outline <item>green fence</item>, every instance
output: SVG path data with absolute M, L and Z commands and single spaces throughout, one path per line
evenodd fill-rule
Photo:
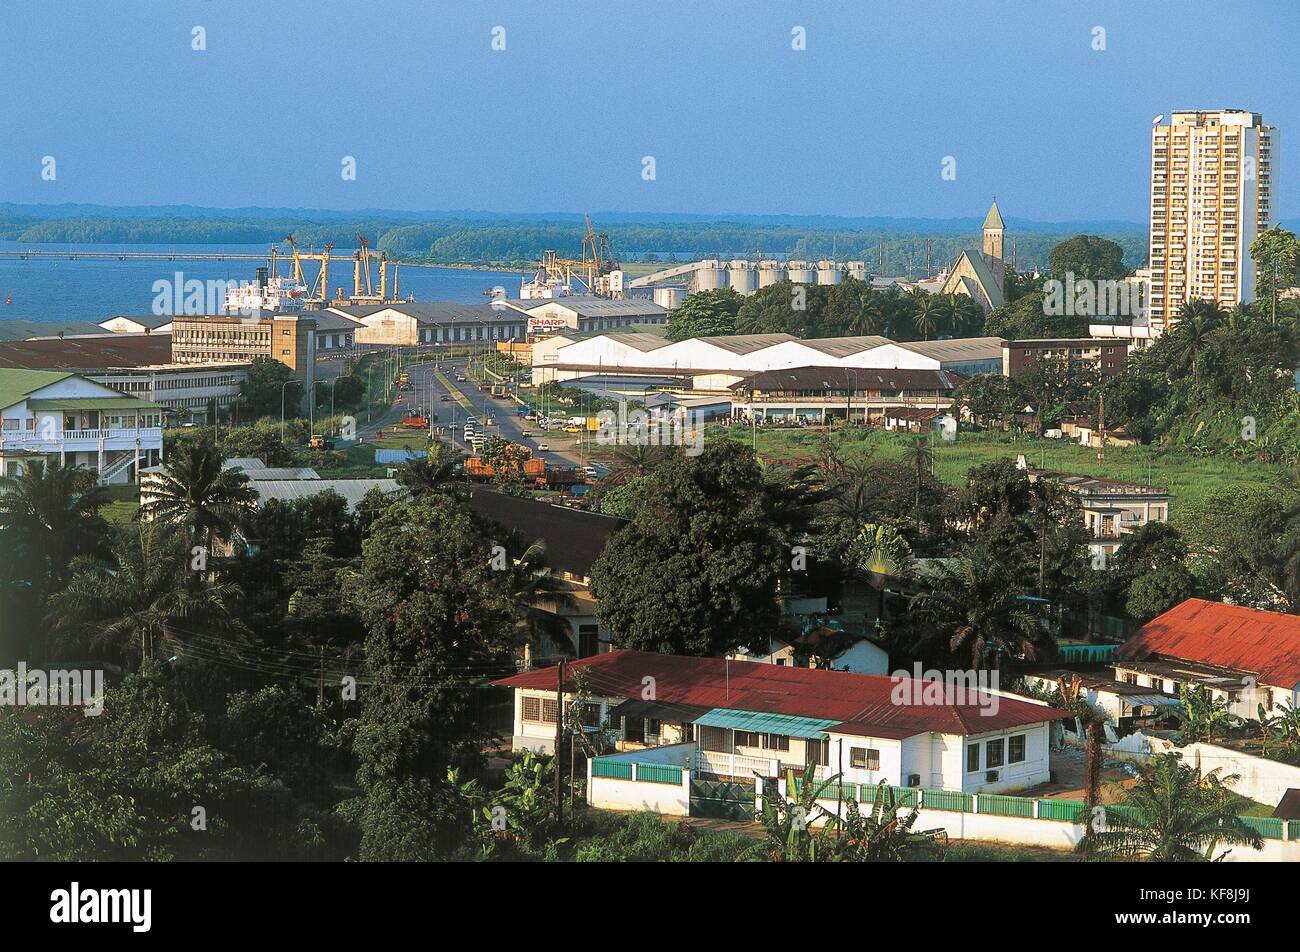
M 682 782 L 682 767 L 670 764 L 638 763 L 636 776 L 638 781 L 670 784 L 680 786 Z
M 1265 839 L 1284 839 L 1284 821 L 1278 818 L 1264 817 L 1243 816 L 1239 818 L 1247 825 L 1251 827 Z
M 911 807 L 917 805 L 919 790 L 915 788 L 891 787 L 886 788 L 893 792 L 895 802 L 903 806 Z M 880 788 L 876 785 L 862 784 L 860 789 L 859 801 L 867 803 L 874 803 Z
M 1043 819 L 1071 822 L 1082 822 L 1081 816 L 1086 806 L 1084 802 L 1071 800 L 1057 799 L 1039 799 L 1038 804 L 1038 818 Z
M 615 761 L 598 758 L 592 762 L 592 773 L 593 777 L 628 780 L 632 780 L 632 761 Z
M 922 799 L 923 808 L 929 809 L 962 812 L 972 812 L 973 806 L 973 795 L 961 792 L 938 789 L 924 789 Z
M 1034 814 L 1034 800 L 1029 798 L 989 794 L 979 794 L 978 809 L 979 813 L 1010 817 L 1033 818 Z
M 1300 820 L 1291 820 L 1287 822 L 1287 840 L 1295 840 L 1300 839 Z

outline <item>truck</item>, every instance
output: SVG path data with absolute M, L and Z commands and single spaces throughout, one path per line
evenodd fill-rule
M 493 397 L 503 397 L 507 396 L 507 388 L 501 384 L 493 384 L 490 389 L 490 395 Z
M 493 478 L 496 474 L 492 464 L 475 455 L 467 458 L 464 465 L 467 478 L 485 480 Z M 522 461 L 522 474 L 525 480 L 541 486 L 546 480 L 547 474 L 545 462 L 539 458 L 531 457 Z
M 427 417 L 416 414 L 409 414 L 402 419 L 402 426 L 411 429 L 424 429 L 428 428 L 430 421 Z

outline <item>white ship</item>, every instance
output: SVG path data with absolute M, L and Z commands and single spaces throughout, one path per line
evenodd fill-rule
M 277 274 L 268 277 L 266 268 L 257 268 L 257 280 L 227 289 L 224 307 L 225 313 L 251 315 L 268 312 L 295 312 L 304 310 L 310 293 L 307 287 Z

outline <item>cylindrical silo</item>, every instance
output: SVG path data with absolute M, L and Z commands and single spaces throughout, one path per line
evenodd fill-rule
M 654 303 L 669 310 L 674 310 L 684 301 L 688 294 L 687 288 L 672 286 L 654 288 L 653 299 Z
M 809 284 L 816 283 L 816 272 L 806 261 L 791 261 L 788 265 L 788 279 L 794 283 L 802 283 Z
M 822 260 L 817 262 L 817 279 L 819 284 L 826 285 L 832 285 L 840 283 L 842 276 L 842 271 L 839 263 L 831 260 Z
M 786 276 L 786 270 L 783 263 L 770 260 L 761 260 L 758 265 L 758 288 L 764 288 L 784 280 Z
M 728 270 L 729 281 L 731 288 L 741 295 L 750 295 L 757 289 L 757 275 L 754 265 L 747 260 L 741 259 L 729 261 Z
M 860 281 L 866 279 L 866 266 L 864 261 L 849 261 L 844 266 L 846 273 L 852 277 Z
M 727 270 L 716 258 L 700 262 L 698 267 L 694 272 L 693 286 L 695 291 L 717 290 L 728 286 Z

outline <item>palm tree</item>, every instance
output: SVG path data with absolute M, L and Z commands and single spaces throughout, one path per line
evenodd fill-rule
M 1214 856 L 1218 843 L 1245 845 L 1262 850 L 1264 839 L 1237 814 L 1241 799 L 1228 788 L 1239 778 L 1235 775 L 1220 778 L 1217 769 L 1203 775 L 1168 752 L 1143 767 L 1138 783 L 1126 791 L 1122 809 L 1107 809 L 1104 829 L 1087 833 L 1077 846 L 1080 852 L 1102 858 L 1181 862 L 1221 861 L 1230 850 Z
M 539 633 L 545 635 L 552 644 L 561 645 L 573 643 L 572 628 L 559 611 L 576 606 L 576 599 L 570 586 L 546 564 L 546 545 L 544 540 L 538 540 L 529 545 L 517 562 L 511 592 L 511 596 L 522 616 L 528 645 L 536 645 Z M 581 644 L 573 644 L 575 656 L 581 651 Z
M 1082 680 L 1076 673 L 1067 679 L 1063 674 L 1058 681 L 1058 688 L 1067 708 L 1075 715 L 1086 736 L 1085 757 L 1085 788 L 1084 792 L 1085 814 L 1085 834 L 1091 834 L 1094 830 L 1096 808 L 1100 803 L 1101 771 L 1104 761 L 1103 743 L 1106 718 L 1103 712 L 1089 702 L 1082 690 Z
M 941 319 L 941 307 L 934 297 L 927 292 L 922 291 L 916 301 L 912 317 L 914 326 L 917 332 L 921 334 L 924 340 L 928 340 L 938 327 Z
M 850 319 L 847 329 L 850 334 L 861 336 L 877 335 L 881 333 L 885 325 L 885 314 L 878 295 L 873 291 L 867 288 L 861 296 L 859 305 Z
M 419 498 L 448 491 L 453 488 L 456 470 L 461 461 L 461 454 L 442 443 L 435 443 L 430 449 L 426 456 L 412 459 L 403 464 L 397 471 L 397 482 L 415 498 Z
M 935 636 L 944 638 L 944 651 L 953 655 L 962 650 L 968 651 L 973 669 L 998 668 L 1007 659 L 1036 660 L 1050 639 L 1038 616 L 1016 592 L 1001 565 L 995 559 L 963 555 L 956 558 L 955 565 L 941 564 L 931 591 L 917 598 L 912 608 L 918 617 L 932 626 Z
M 0 477 L 0 525 L 15 545 L 23 550 L 30 566 L 40 568 L 29 578 L 43 593 L 58 587 L 67 579 L 73 559 L 79 555 L 99 552 L 108 532 L 107 524 L 98 513 L 108 501 L 106 490 L 97 484 L 96 474 L 90 470 L 56 461 L 47 464 L 41 461 L 31 461 L 22 475 Z
M 915 434 L 905 447 L 902 458 L 905 464 L 913 467 L 915 472 L 915 508 L 916 528 L 919 535 L 921 528 L 920 499 L 924 477 L 930 474 L 935 460 L 934 448 L 927 434 Z
M 1178 322 L 1171 335 L 1171 342 L 1176 353 L 1183 357 L 1186 365 L 1190 367 L 1194 381 L 1199 378 L 1199 358 L 1207 343 L 1209 336 L 1223 322 L 1225 315 L 1223 309 L 1214 301 L 1189 301 L 1181 307 Z
M 851 546 L 851 562 L 866 574 L 869 584 L 878 591 L 877 624 L 883 628 L 885 618 L 885 590 L 890 579 L 908 579 L 914 572 L 914 563 L 911 547 L 898 531 L 890 525 L 867 523 Z
M 252 507 L 257 498 L 256 492 L 249 486 L 247 477 L 239 470 L 223 468 L 223 456 L 209 440 L 199 440 L 182 445 L 174 452 L 164 471 L 151 487 L 149 500 L 140 509 L 142 517 L 186 526 L 192 544 L 201 537 L 210 553 L 214 536 L 228 535 L 241 513 Z
M 614 451 L 609 473 L 601 480 L 603 486 L 610 487 L 623 484 L 641 476 L 647 475 L 665 463 L 673 454 L 672 447 L 656 446 L 641 443 L 625 443 L 618 446 Z
M 201 586 L 189 572 L 190 559 L 188 540 L 171 526 L 161 522 L 141 522 L 120 529 L 111 547 L 113 562 L 111 567 L 86 556 L 78 559 L 68 585 L 48 600 L 49 618 L 56 633 L 87 637 L 125 658 L 127 648 L 138 644 L 147 660 L 158 637 L 166 633 L 168 623 L 228 618 L 240 590 L 230 582 Z

